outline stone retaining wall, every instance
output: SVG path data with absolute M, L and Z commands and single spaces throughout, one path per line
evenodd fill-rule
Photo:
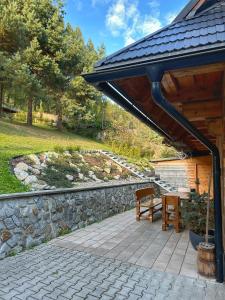
M 166 165 L 164 166 L 155 166 L 155 174 L 159 176 L 161 180 L 163 180 L 165 181 L 174 187 L 178 188 L 181 187 L 188 187 L 188 177 L 187 170 L 185 166 L 171 165 Z
M 104 184 L 80 188 L 33 192 L 5 195 L 0 195 L 0 259 L 8 255 L 12 255 L 26 248 L 30 248 L 41 243 L 49 240 L 69 230 L 75 230 L 85 226 L 94 222 L 98 222 L 108 217 L 125 211 L 134 207 L 135 203 L 134 192 L 137 189 L 153 185 L 147 181 L 137 181 L 117 184 Z

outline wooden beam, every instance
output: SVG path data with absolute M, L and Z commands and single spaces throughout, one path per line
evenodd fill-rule
M 201 74 L 216 72 L 223 72 L 225 69 L 225 63 L 215 63 L 217 64 L 212 64 L 203 66 L 187 68 L 183 69 L 175 70 L 171 70 L 170 72 L 175 78 L 180 77 L 191 76 Z
M 170 89 L 170 92 L 171 90 L 173 94 L 178 92 L 179 90 L 179 86 L 177 81 L 173 76 L 173 75 L 168 72 L 164 74 L 162 81 L 164 87 L 168 94 Z
M 173 103 L 175 102 L 182 103 L 198 101 L 203 101 L 213 99 L 219 99 L 220 97 L 220 93 L 219 89 L 215 91 L 211 88 L 201 89 L 196 89 L 195 87 L 191 87 L 188 89 L 183 89 L 179 90 L 179 92 L 175 94 L 167 94 L 167 98 Z
M 200 101 L 191 103 L 187 103 L 183 104 L 182 109 L 184 116 L 188 118 L 190 121 L 194 121 L 207 119 L 214 118 L 218 118 L 222 117 L 222 105 L 221 101 L 218 101 L 212 100 L 210 101 L 206 101 L 204 102 Z
M 218 120 L 212 120 L 208 122 L 208 130 L 211 135 L 216 136 L 222 136 L 223 134 L 223 123 L 222 118 Z

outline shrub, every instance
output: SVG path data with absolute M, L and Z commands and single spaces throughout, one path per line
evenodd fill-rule
M 63 188 L 61 187 L 69 188 L 73 186 L 71 182 L 65 177 L 65 173 L 57 171 L 51 168 L 46 168 L 45 170 L 45 174 L 42 174 L 40 177 L 40 179 L 45 181 L 48 185 L 53 186 L 54 186 L 57 188 Z
M 63 236 L 67 234 L 71 233 L 71 229 L 68 227 L 63 227 L 62 229 L 61 227 L 58 233 L 58 236 Z
M 198 234 L 203 235 L 205 234 L 206 225 L 207 203 L 207 194 L 205 193 L 201 195 L 197 194 L 198 193 L 193 193 L 191 196 L 191 201 L 183 201 L 182 210 L 182 217 L 184 225 L 189 229 Z M 214 218 L 213 199 L 210 203 L 209 225 L 209 229 L 214 229 Z
M 63 148 L 65 147 L 59 146 L 58 145 L 54 147 L 54 151 L 57 153 L 63 154 L 62 153 L 67 149 Z

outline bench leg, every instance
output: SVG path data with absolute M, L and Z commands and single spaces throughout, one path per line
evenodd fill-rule
M 153 221 L 153 208 L 149 208 L 148 220 L 152 223 Z

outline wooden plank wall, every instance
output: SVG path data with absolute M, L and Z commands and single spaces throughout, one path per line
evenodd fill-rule
M 207 156 L 195 157 L 182 160 L 172 160 L 156 162 L 154 164 L 162 167 L 171 166 L 181 166 L 185 168 L 187 170 L 189 187 L 192 188 L 196 189 L 199 193 L 207 192 L 208 190 L 208 178 L 212 171 L 212 164 L 211 155 Z

